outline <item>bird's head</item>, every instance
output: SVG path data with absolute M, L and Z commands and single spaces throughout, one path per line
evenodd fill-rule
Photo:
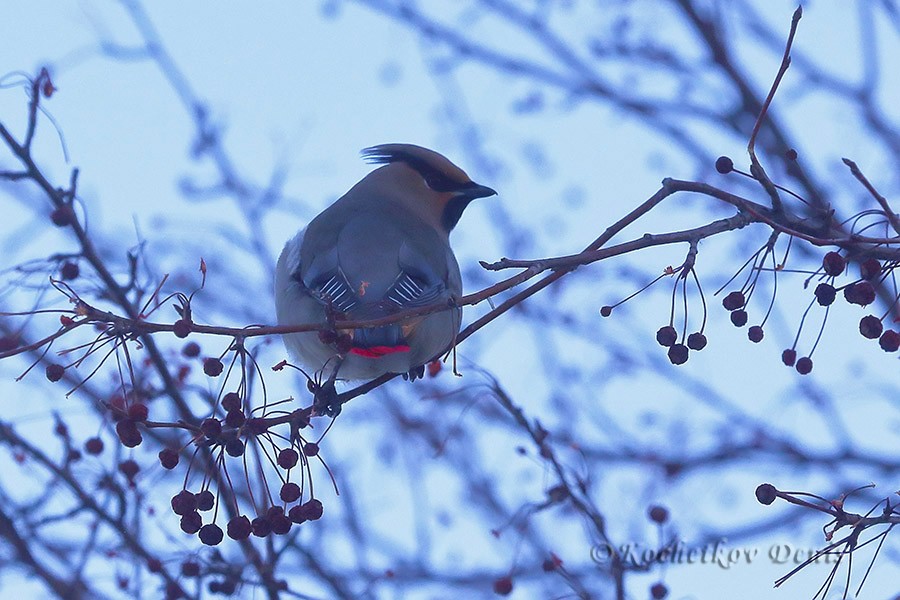
M 368 162 L 389 165 L 401 165 L 406 172 L 397 172 L 398 177 L 410 178 L 419 184 L 417 191 L 425 205 L 416 208 L 426 208 L 438 221 L 443 229 L 448 233 L 456 226 L 464 210 L 472 200 L 497 194 L 492 188 L 473 182 L 465 172 L 441 154 L 423 147 L 410 144 L 384 144 L 363 149 L 362 155 Z

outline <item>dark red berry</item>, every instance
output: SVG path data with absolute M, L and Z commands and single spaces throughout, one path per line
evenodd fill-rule
M 194 534 L 200 530 L 202 526 L 202 518 L 198 512 L 192 511 L 182 516 L 180 522 L 180 527 L 185 533 Z
M 60 275 L 63 280 L 72 280 L 78 278 L 80 271 L 78 264 L 70 261 L 66 261 L 61 265 L 60 270 Z
M 739 291 L 731 291 L 723 300 L 723 305 L 727 310 L 732 311 L 742 308 L 745 305 L 746 301 L 744 294 Z
M 668 594 L 668 589 L 662 582 L 658 582 L 650 587 L 651 598 L 654 600 L 663 600 Z
M 703 333 L 695 332 L 688 335 L 687 341 L 687 345 L 689 349 L 697 351 L 701 350 L 706 347 L 707 343 L 707 338 Z
M 797 160 L 798 154 L 796 150 L 792 148 L 793 149 L 790 149 L 785 152 L 785 156 L 788 160 L 793 161 Z
M 324 344 L 329 345 L 334 344 L 338 339 L 338 335 L 335 331 L 331 330 L 322 330 L 318 332 L 318 337 L 320 341 Z
M 257 537 L 267 537 L 271 532 L 271 524 L 266 516 L 259 516 L 251 521 L 251 527 L 253 535 Z
M 244 424 L 246 418 L 243 412 L 239 409 L 230 411 L 226 414 L 225 423 L 228 427 L 237 428 Z
M 226 453 L 230 456 L 234 457 L 238 457 L 243 455 L 245 448 L 243 441 L 237 438 L 233 438 L 228 440 L 225 444 L 224 448 Z
M 227 533 L 229 538 L 236 540 L 240 540 L 247 539 L 251 533 L 251 523 L 247 516 L 241 515 L 231 519 L 227 525 Z
M 147 405 L 142 403 L 134 403 L 127 408 L 127 418 L 137 422 L 145 421 L 149 415 L 149 411 Z
M 311 457 L 316 456 L 319 451 L 319 447 L 317 443 L 311 442 L 303 445 L 303 451 L 306 456 Z
M 782 361 L 785 365 L 789 367 L 794 365 L 796 360 L 796 351 L 793 349 L 785 349 L 782 354 Z
M 162 467 L 168 470 L 174 469 L 177 465 L 179 461 L 179 455 L 174 449 L 166 448 L 159 452 L 158 457 Z
M 860 264 L 860 275 L 862 279 L 870 280 L 878 277 L 881 273 L 881 264 L 876 258 L 868 258 Z
M 876 339 L 881 336 L 883 329 L 882 321 L 878 317 L 871 315 L 867 315 L 860 320 L 859 327 L 860 334 L 869 339 Z
M 613 309 L 613 307 L 612 307 L 608 305 L 601 307 L 600 314 L 602 317 L 608 317 L 610 316 Z
M 768 483 L 763 483 L 756 488 L 755 494 L 757 499 L 761 504 L 768 505 L 773 503 L 777 496 L 777 491 L 775 487 Z
M 346 334 L 341 334 L 338 338 L 334 345 L 336 350 L 340 354 L 346 354 L 351 350 L 352 346 L 352 338 Z
M 282 513 L 280 514 L 269 518 L 270 521 L 272 532 L 277 535 L 284 535 L 289 532 L 293 524 L 290 518 Z
M 288 482 L 283 484 L 280 491 L 280 498 L 287 503 L 292 503 L 298 500 L 301 495 L 301 489 L 296 483 Z
M 75 222 L 75 217 L 73 209 L 70 205 L 63 205 L 53 210 L 50 214 L 51 221 L 58 227 L 64 227 L 70 225 Z
M 53 363 L 47 366 L 45 370 L 46 376 L 48 380 L 52 382 L 56 382 L 60 380 L 64 376 L 65 368 L 61 365 Z
M 665 523 L 669 517 L 669 511 L 665 507 L 658 505 L 654 505 L 649 508 L 648 513 L 650 520 L 656 523 L 661 524 Z
M 843 273 L 846 266 L 845 260 L 838 252 L 832 251 L 825 254 L 823 258 L 823 269 L 826 274 L 832 276 L 837 276 Z
M 676 343 L 677 339 L 677 333 L 674 327 L 669 325 L 660 328 L 656 334 L 656 340 L 661 346 L 670 347 Z
M 203 544 L 213 546 L 217 545 L 222 541 L 224 536 L 221 528 L 217 525 L 213 523 L 203 525 L 199 532 L 199 538 Z
M 493 584 L 493 589 L 494 593 L 498 595 L 505 596 L 510 594 L 513 588 L 513 584 L 512 579 L 508 576 L 507 576 L 496 579 Z
M 764 337 L 764 331 L 762 327 L 758 325 L 754 325 L 748 329 L 748 337 L 751 342 L 756 343 L 761 342 Z
M 815 289 L 814 294 L 818 303 L 822 306 L 828 306 L 832 304 L 836 297 L 836 291 L 834 287 L 827 283 L 819 283 Z
M 801 357 L 797 362 L 795 367 L 798 373 L 805 375 L 811 372 L 813 367 L 813 363 L 810 357 Z
M 171 506 L 174 513 L 183 516 L 197 510 L 197 496 L 188 490 L 183 490 L 171 498 Z
M 291 521 L 296 524 L 301 524 L 307 520 L 306 511 L 302 505 L 295 505 L 289 510 L 288 515 Z
M 224 395 L 221 401 L 221 405 L 225 410 L 227 412 L 240 410 L 242 406 L 241 396 L 235 392 L 229 392 Z
M 208 489 L 206 489 L 197 494 L 197 509 L 200 511 L 207 511 L 212 509 L 215 504 L 215 498 L 213 493 Z
M 727 174 L 733 171 L 734 167 L 732 159 L 726 156 L 721 156 L 716 159 L 715 164 L 716 171 L 721 174 Z
M 216 439 L 222 432 L 222 426 L 220 421 L 215 418 L 207 418 L 201 423 L 200 428 L 201 432 L 209 439 Z
M 138 446 L 142 441 L 142 435 L 138 429 L 134 421 L 127 419 L 123 419 L 116 424 L 116 431 L 121 443 L 125 446 L 131 448 Z
M 192 329 L 192 321 L 185 319 L 180 319 L 175 321 L 173 325 L 173 332 L 176 337 L 181 338 L 185 338 L 191 333 Z
M 182 349 L 182 353 L 185 357 L 192 358 L 199 356 L 200 352 L 200 346 L 195 342 L 187 342 Z
M 147 560 L 148 571 L 152 573 L 158 573 L 162 571 L 162 562 L 158 558 L 152 557 Z
M 887 330 L 879 337 L 879 344 L 882 349 L 887 352 L 896 352 L 900 346 L 900 333 L 893 330 Z
M 323 504 L 317 499 L 312 499 L 301 505 L 303 507 L 305 516 L 307 520 L 317 520 L 323 516 Z
M 194 577 L 198 577 L 200 573 L 200 564 L 194 561 L 189 560 L 182 562 L 181 568 L 181 572 L 183 576 L 192 578 Z
M 679 365 L 683 364 L 688 360 L 689 352 L 688 347 L 682 344 L 674 344 L 668 349 L 667 355 L 671 363 L 675 365 Z
M 874 286 L 869 281 L 860 281 L 849 285 L 844 288 L 844 295 L 846 300 L 850 303 L 865 306 L 874 302 L 876 295 Z
M 121 473 L 130 480 L 134 478 L 138 474 L 139 470 L 139 466 L 134 460 L 128 459 L 119 463 L 118 468 Z
M 207 358 L 204 360 L 203 367 L 204 373 L 211 377 L 218 377 L 222 372 L 224 368 L 223 363 L 219 359 L 215 358 Z
M 277 462 L 279 466 L 285 469 L 291 469 L 297 464 L 299 457 L 298 453 L 292 448 L 285 448 L 278 453 Z
M 739 309 L 731 312 L 730 319 L 733 325 L 737 327 L 742 327 L 747 324 L 748 318 L 748 314 L 744 309 Z
M 84 448 L 86 453 L 93 455 L 97 455 L 101 454 L 104 448 L 104 444 L 102 440 L 98 437 L 92 437 L 85 441 Z

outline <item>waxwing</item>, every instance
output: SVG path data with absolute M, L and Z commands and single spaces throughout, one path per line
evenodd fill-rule
M 369 320 L 390 315 L 409 308 L 444 303 L 462 294 L 460 269 L 449 244 L 449 235 L 471 200 L 496 194 L 493 189 L 472 182 L 466 173 L 438 152 L 408 144 L 385 144 L 364 149 L 361 155 L 370 162 L 383 165 L 366 176 L 286 243 L 277 265 L 275 283 L 277 319 L 280 325 L 325 324 L 329 313 L 337 320 Z M 421 375 L 423 365 L 449 350 L 460 327 L 461 309 L 457 307 L 400 323 L 338 332 L 339 337 L 314 331 L 286 334 L 283 340 L 293 360 L 320 378 L 358 379 L 373 378 L 386 373 L 408 373 Z

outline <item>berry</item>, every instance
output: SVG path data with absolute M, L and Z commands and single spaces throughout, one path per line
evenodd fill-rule
M 185 338 L 191 333 L 192 329 L 192 322 L 187 319 L 180 319 L 175 321 L 173 325 L 173 332 L 176 337 L 181 338 Z
M 135 447 L 141 444 L 142 440 L 142 435 L 139 431 L 135 422 L 128 419 L 120 420 L 116 425 L 116 431 L 121 443 L 125 446 L 131 448 Z
M 811 372 L 813 367 L 813 363 L 810 357 L 801 357 L 797 362 L 795 368 L 801 375 L 805 375 Z
M 610 316 L 613 309 L 611 306 L 606 305 L 606 306 L 601 307 L 600 311 L 600 315 L 603 317 L 608 317 Z
M 101 454 L 104 448 L 104 444 L 102 440 L 98 437 L 92 437 L 85 441 L 84 448 L 86 453 L 93 455 L 97 455 Z
M 201 431 L 207 438 L 212 439 L 217 438 L 222 432 L 222 426 L 220 421 L 215 418 L 207 418 L 201 423 L 200 428 Z
M 230 411 L 226 414 L 225 423 L 228 427 L 237 428 L 244 424 L 246 418 L 243 412 L 239 409 Z
M 323 516 L 323 504 L 317 499 L 311 499 L 302 505 L 307 520 L 317 520 Z
M 688 359 L 689 352 L 688 347 L 682 344 L 674 344 L 669 349 L 667 353 L 670 362 L 675 365 L 680 365 L 685 363 Z
M 218 377 L 222 372 L 224 368 L 223 363 L 219 359 L 215 358 L 205 358 L 203 365 L 203 369 L 205 374 L 211 377 Z
M 887 330 L 879 337 L 879 344 L 882 349 L 887 352 L 896 352 L 900 346 L 900 333 L 893 330 Z
M 52 382 L 56 382 L 60 380 L 64 376 L 65 368 L 61 365 L 53 363 L 47 366 L 45 370 L 46 376 L 48 380 Z
M 215 498 L 212 492 L 208 489 L 202 491 L 196 496 L 197 502 L 197 509 L 200 511 L 206 511 L 211 510 L 214 506 L 215 502 Z
M 668 510 L 664 507 L 659 505 L 655 505 L 650 507 L 648 511 L 648 515 L 651 520 L 656 523 L 661 524 L 665 523 L 669 519 L 669 514 Z
M 53 210 L 50 214 L 51 221 L 58 227 L 64 227 L 70 225 L 75 222 L 75 217 L 73 209 L 70 205 L 63 205 Z
M 867 315 L 860 320 L 859 327 L 860 334 L 869 339 L 876 339 L 881 336 L 883 329 L 882 321 L 877 317 L 873 315 Z
M 251 523 L 247 516 L 241 515 L 231 519 L 227 525 L 227 534 L 230 539 L 239 540 L 247 539 L 251 533 Z
M 278 453 L 277 462 L 279 466 L 285 469 L 291 469 L 297 464 L 299 457 L 298 453 L 292 448 L 285 448 Z
M 730 315 L 730 319 L 733 325 L 737 327 L 742 327 L 747 324 L 748 319 L 748 315 L 746 311 L 742 309 L 732 311 Z
M 865 306 L 874 302 L 876 295 L 874 287 L 869 281 L 860 281 L 849 285 L 844 288 L 844 293 L 845 299 L 850 303 Z
M 687 345 L 689 349 L 697 351 L 701 350 L 706 347 L 707 343 L 707 339 L 705 335 L 699 332 L 695 332 L 690 334 L 687 339 Z
M 288 482 L 283 484 L 280 491 L 280 498 L 287 503 L 292 503 L 298 500 L 301 495 L 301 489 L 296 483 Z
M 881 264 L 876 258 L 868 258 L 860 264 L 860 276 L 862 279 L 869 280 L 876 278 L 881 274 Z
M 495 594 L 505 596 L 510 594 L 513 588 L 513 583 L 511 578 L 507 576 L 496 579 L 493 584 L 493 590 Z
M 182 516 L 180 522 L 180 527 L 185 533 L 193 535 L 201 529 L 202 525 L 202 518 L 198 512 L 192 511 Z
M 674 327 L 670 325 L 664 326 L 659 329 L 656 334 L 656 340 L 661 346 L 670 347 L 677 341 L 677 333 Z
M 78 278 L 80 271 L 78 264 L 74 262 L 70 261 L 65 261 L 61 266 L 60 270 L 60 274 L 63 280 L 72 280 Z
M 748 328 L 748 337 L 751 342 L 756 343 L 761 342 L 764 337 L 764 331 L 761 326 L 757 325 Z
M 183 576 L 188 577 L 198 577 L 200 573 L 200 566 L 197 562 L 188 560 L 183 562 L 181 566 L 181 572 Z
M 340 354 L 347 354 L 351 350 L 352 346 L 352 338 L 346 334 L 341 334 L 338 338 L 334 345 L 336 350 Z
M 134 478 L 139 471 L 139 465 L 133 460 L 129 459 L 121 462 L 118 466 L 119 471 L 124 475 L 130 480 Z
M 727 174 L 733 171 L 734 167 L 733 160 L 726 156 L 721 156 L 716 159 L 715 164 L 716 171 L 721 174 Z
M 775 487 L 768 483 L 763 483 L 756 488 L 755 494 L 757 499 L 761 504 L 768 505 L 773 503 L 777 496 L 777 491 Z
M 324 344 L 329 345 L 334 344 L 338 339 L 338 335 L 335 331 L 331 330 L 322 330 L 318 332 L 318 337 L 320 341 Z
M 827 283 L 820 283 L 815 289 L 814 294 L 818 303 L 822 306 L 828 306 L 832 304 L 836 297 L 836 291 L 834 287 Z
M 224 447 L 226 452 L 229 456 L 236 457 L 242 456 L 244 452 L 245 448 L 244 442 L 236 438 L 232 438 L 226 442 Z
M 200 352 L 200 346 L 195 342 L 187 342 L 182 349 L 182 353 L 185 357 L 192 358 L 199 356 Z
M 304 445 L 303 450 L 304 454 L 308 457 L 312 457 L 317 455 L 319 451 L 319 447 L 317 443 L 311 442 Z
M 288 516 L 293 523 L 300 524 L 307 520 L 306 515 L 306 511 L 302 505 L 295 505 L 288 511 Z
M 293 524 L 290 518 L 282 513 L 270 518 L 271 529 L 273 534 L 280 535 L 284 535 L 289 532 Z
M 785 365 L 790 367 L 794 365 L 796 360 L 796 351 L 793 349 L 785 349 L 782 354 L 782 361 Z
M 823 269 L 826 274 L 830 276 L 837 276 L 844 272 L 846 265 L 845 259 L 837 252 L 832 251 L 825 254 L 823 258 Z
M 148 559 L 147 564 L 148 571 L 152 573 L 158 573 L 162 571 L 162 562 L 157 558 L 153 557 Z
M 271 532 L 271 525 L 268 519 L 263 516 L 261 516 L 254 519 L 251 523 L 251 527 L 253 535 L 264 538 L 268 536 Z
M 149 413 L 148 407 L 142 403 L 136 403 L 129 406 L 127 410 L 127 415 L 128 419 L 138 422 L 147 420 Z
M 197 496 L 188 490 L 183 490 L 171 498 L 171 506 L 174 513 L 183 516 L 197 510 Z
M 170 448 L 165 448 L 159 452 L 158 457 L 162 467 L 168 470 L 174 469 L 177 465 L 179 461 L 179 456 L 177 452 Z
M 743 293 L 739 291 L 731 291 L 723 300 L 723 307 L 730 311 L 733 311 L 743 307 L 746 303 L 746 299 Z
M 792 148 L 785 152 L 785 156 L 788 160 L 793 161 L 797 160 L 798 154 L 796 150 Z
M 651 597 L 655 600 L 661 600 L 665 598 L 668 594 L 668 589 L 662 582 L 658 582 L 650 588 Z
M 241 396 L 235 392 L 229 392 L 223 396 L 221 403 L 222 407 L 228 412 L 240 410 L 242 406 Z
M 199 538 L 201 542 L 207 545 L 214 546 L 220 543 L 224 537 L 222 529 L 217 525 L 213 523 L 203 525 L 199 532 Z

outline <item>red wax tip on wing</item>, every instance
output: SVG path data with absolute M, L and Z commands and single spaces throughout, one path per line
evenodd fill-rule
M 401 352 L 409 352 L 411 348 L 407 345 L 399 345 L 395 346 L 375 346 L 366 348 L 358 347 L 354 347 L 350 349 L 350 353 L 369 358 L 378 358 L 390 354 Z

